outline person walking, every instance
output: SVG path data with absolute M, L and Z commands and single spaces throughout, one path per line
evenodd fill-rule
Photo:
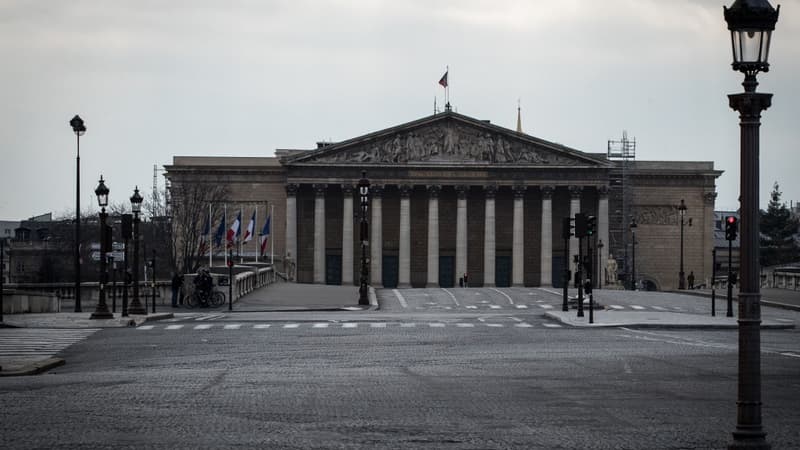
M 174 271 L 171 284 L 172 290 L 172 299 L 171 306 L 174 308 L 179 306 L 180 296 L 181 289 L 183 285 L 183 276 Z
M 689 289 L 694 289 L 694 286 L 695 276 L 692 270 L 690 273 L 687 278 Z

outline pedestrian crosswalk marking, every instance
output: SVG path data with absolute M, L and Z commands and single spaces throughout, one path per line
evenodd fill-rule
M 542 324 L 546 327 L 551 328 L 558 328 L 563 327 L 559 324 L 546 323 Z
M 265 329 L 270 327 L 270 324 L 257 324 L 252 327 L 255 329 Z
M 211 328 L 214 325 L 210 324 L 199 324 L 194 327 L 195 330 L 202 330 Z
M 526 309 L 529 307 L 526 305 L 516 305 L 516 308 L 519 309 Z
M 469 305 L 465 307 L 468 309 L 477 309 L 477 306 L 473 305 Z
M 492 309 L 499 309 L 502 307 L 498 305 L 490 305 L 488 306 Z
M 137 330 L 143 330 L 143 331 L 147 330 L 151 330 L 155 327 L 152 325 L 143 325 L 138 327 L 137 326 Z
M 415 327 L 416 325 L 416 323 L 401 323 L 401 327 L 404 328 L 408 328 Z
M 505 326 L 503 324 L 495 323 L 487 323 L 486 326 L 491 327 L 501 327 Z
M 313 323 L 313 328 L 326 328 L 330 325 L 327 323 L 315 323 L 314 325 Z
M 616 310 L 620 310 L 625 308 L 624 307 L 619 305 L 608 305 L 612 308 Z
M 474 324 L 470 323 L 457 323 L 456 326 L 458 327 L 462 327 L 466 328 L 467 327 L 474 327 Z
M 517 323 L 510 324 L 494 322 L 425 322 L 421 323 L 415 322 L 344 322 L 340 323 L 318 322 L 297 322 L 276 324 L 274 328 L 271 324 L 256 323 L 252 325 L 238 323 L 232 324 L 223 324 L 203 323 L 187 327 L 181 324 L 144 325 L 137 327 L 137 330 L 145 331 L 150 330 L 181 330 L 186 329 L 199 331 L 218 330 L 238 330 L 247 328 L 256 329 L 264 329 L 268 328 L 290 330 L 315 329 L 328 329 L 332 328 L 345 329 L 352 329 L 359 328 L 359 324 L 365 327 L 376 329 L 401 328 L 414 328 L 418 325 L 430 328 L 442 329 L 447 328 L 475 328 L 479 327 L 498 328 L 510 327 L 523 328 L 534 328 L 539 325 L 525 322 L 518 318 L 513 318 Z M 563 325 L 543 322 L 542 326 L 550 328 L 557 328 Z M 4 345 L 0 340 L 0 352 Z M 49 341 L 59 341 L 56 337 Z
M 283 328 L 290 329 L 294 328 L 298 328 L 299 326 L 299 324 L 295 323 L 290 323 L 288 324 L 284 324 Z
M 356 323 L 345 323 L 341 326 L 344 328 L 355 328 L 359 325 Z
M 14 363 L 3 362 L 4 367 L 9 370 L 16 363 L 22 365 L 53 356 L 70 346 L 87 338 L 99 330 L 98 328 L 82 329 L 36 329 L 11 328 L 7 329 L 0 329 L 0 359 Z
M 637 305 L 630 305 L 631 308 L 637 310 L 644 310 L 645 308 L 641 306 Z
M 380 322 L 378 323 L 372 323 L 369 325 L 373 328 L 384 328 L 386 327 L 386 323 Z
M 239 329 L 241 328 L 241 324 L 228 324 L 224 326 L 224 329 L 229 330 Z
M 652 308 L 660 311 L 664 311 L 667 309 L 659 306 L 652 306 Z
M 177 325 L 169 325 L 165 327 L 165 329 L 170 330 L 175 330 L 182 329 L 183 327 L 182 323 Z
M 552 309 L 553 307 L 552 305 L 546 304 L 540 304 L 538 306 L 544 309 Z
M 446 327 L 444 323 L 437 323 L 435 322 L 428 325 L 432 328 Z

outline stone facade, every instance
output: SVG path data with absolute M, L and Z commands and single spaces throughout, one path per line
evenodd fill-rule
M 598 217 L 598 238 L 606 244 L 599 259 L 604 262 L 610 250 L 618 260 L 628 253 L 621 243 L 609 242 L 609 211 L 618 207 L 608 197 L 609 173 L 618 165 L 603 154 L 585 153 L 449 111 L 335 144 L 321 144 L 314 150 L 277 150 L 278 158 L 221 158 L 175 157 L 174 164 L 166 167 L 173 188 L 192 182 L 224 183 L 229 189 L 228 209 L 243 206 L 247 218 L 254 205 L 275 205 L 272 227 L 276 258 L 281 259 L 289 251 L 296 263 L 298 282 L 358 284 L 361 250 L 359 238 L 358 195 L 353 188 L 365 170 L 371 185 L 369 267 L 373 286 L 456 286 L 466 272 L 470 286 L 558 286 L 562 283 L 565 243 L 561 236 L 562 218 L 581 212 Z M 698 281 L 710 274 L 713 239 L 713 196 L 715 179 L 722 173 L 713 169 L 713 163 L 636 161 L 630 170 L 635 183 L 630 209 L 640 223 L 637 233 L 636 275 L 658 289 L 677 288 L 679 229 L 675 221 L 678 203 L 684 198 L 694 225 L 685 229 L 685 271 L 693 270 Z M 578 242 L 574 238 L 565 244 L 576 254 Z

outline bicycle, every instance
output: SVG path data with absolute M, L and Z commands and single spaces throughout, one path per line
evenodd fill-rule
M 198 306 L 203 307 L 218 307 L 224 304 L 226 299 L 225 294 L 219 291 L 215 291 L 205 292 L 201 290 L 195 290 L 187 299 L 186 303 L 189 308 L 193 308 Z

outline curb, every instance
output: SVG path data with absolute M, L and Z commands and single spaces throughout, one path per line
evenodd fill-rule
M 65 360 L 61 358 L 49 358 L 38 362 L 27 365 L 20 369 L 12 371 L 4 371 L 0 370 L 0 377 L 23 376 L 36 375 L 65 364 Z
M 702 323 L 698 324 L 664 323 L 628 322 L 624 322 L 604 323 L 595 321 L 592 325 L 588 323 L 588 317 L 585 322 L 577 323 L 562 319 L 559 315 L 547 312 L 544 317 L 573 328 L 585 328 L 589 329 L 596 328 L 607 328 L 624 327 L 642 329 L 647 328 L 666 329 L 719 330 L 734 330 L 739 328 L 739 324 L 716 324 Z M 795 324 L 766 324 L 762 323 L 760 328 L 767 330 L 775 330 L 796 329 Z
M 800 311 L 800 306 L 796 305 L 781 303 L 762 299 L 760 302 L 762 306 L 765 306 L 783 309 L 795 311 Z M 711 296 L 709 293 L 694 291 L 665 291 L 671 293 L 707 298 L 710 300 Z M 725 301 L 725 296 L 716 295 L 718 301 L 721 297 Z M 735 295 L 732 299 L 733 302 L 737 302 L 738 299 Z

